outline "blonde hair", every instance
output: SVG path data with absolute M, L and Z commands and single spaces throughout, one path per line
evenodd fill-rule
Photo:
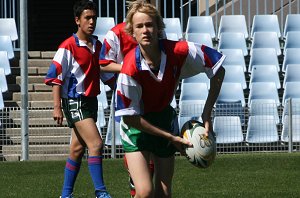
M 157 25 L 158 31 L 158 36 L 161 38 L 163 38 L 163 33 L 165 26 L 163 19 L 158 11 L 155 6 L 143 0 L 137 0 L 135 1 L 129 2 L 127 1 L 129 9 L 126 18 L 126 24 L 125 31 L 132 36 L 133 34 L 133 26 L 132 19 L 134 14 L 138 12 L 147 14 L 148 15 L 154 19 Z

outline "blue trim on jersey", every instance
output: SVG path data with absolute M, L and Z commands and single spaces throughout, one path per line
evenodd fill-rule
M 68 93 L 68 97 L 73 98 L 79 98 L 80 94 L 76 92 L 76 86 L 78 83 L 78 82 L 75 76 L 74 75 L 73 73 L 70 78 L 68 88 L 69 92 Z
M 100 51 L 100 60 L 107 60 L 105 59 L 106 53 L 106 45 L 104 41 Z
M 56 69 L 56 65 L 52 63 L 51 64 L 47 73 L 46 78 L 47 79 L 52 79 L 50 78 L 56 79 L 57 77 L 56 73 L 57 73 Z
M 202 47 L 203 53 L 208 57 L 209 57 L 210 60 L 212 65 L 208 65 L 211 67 L 218 63 L 218 62 L 221 58 L 223 55 L 215 50 L 216 49 L 213 49 L 209 47 L 202 45 L 205 47 Z
M 141 52 L 139 46 L 137 46 L 135 51 L 136 61 L 136 66 L 138 70 L 142 70 L 141 61 Z
M 80 46 L 79 41 L 79 40 L 78 36 L 74 33 L 73 34 L 74 39 L 75 37 L 75 42 L 77 46 Z

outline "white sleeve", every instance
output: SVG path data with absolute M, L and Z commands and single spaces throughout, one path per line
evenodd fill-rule
M 220 53 L 216 50 L 211 48 L 204 45 L 199 44 L 191 42 L 186 42 L 188 43 L 189 51 L 184 64 L 182 68 L 180 78 L 187 78 L 195 75 L 202 72 L 205 72 L 208 77 L 208 78 L 212 78 L 221 66 L 224 60 L 225 60 L 225 56 Z
M 120 73 L 118 78 L 116 92 L 116 110 L 115 115 L 117 116 L 132 115 L 137 115 L 141 114 L 141 102 L 142 90 L 140 85 L 131 77 L 125 74 L 121 73 Z

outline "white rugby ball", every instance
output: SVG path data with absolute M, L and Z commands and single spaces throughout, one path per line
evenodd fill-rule
M 214 135 L 211 131 L 208 136 L 208 137 L 205 136 L 204 131 L 205 129 L 203 123 L 200 122 L 195 120 L 189 120 L 182 126 L 181 133 L 182 137 L 192 143 L 193 147 L 187 147 L 185 148 L 186 154 L 186 156 L 189 162 L 198 167 L 202 168 L 206 168 L 210 166 L 213 162 L 215 158 L 216 154 L 216 143 Z

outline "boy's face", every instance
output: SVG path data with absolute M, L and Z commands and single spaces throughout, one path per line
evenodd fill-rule
M 158 36 L 158 30 L 156 22 L 154 21 L 152 17 L 144 13 L 138 12 L 134 14 L 132 18 L 133 36 L 139 44 L 143 46 L 148 45 L 150 45 L 156 42 L 157 42 Z
M 96 12 L 94 10 L 90 10 L 88 9 L 83 11 L 79 18 L 77 17 L 76 16 L 75 21 L 78 27 L 78 30 L 87 35 L 92 35 L 95 29 L 97 16 L 96 17 Z

